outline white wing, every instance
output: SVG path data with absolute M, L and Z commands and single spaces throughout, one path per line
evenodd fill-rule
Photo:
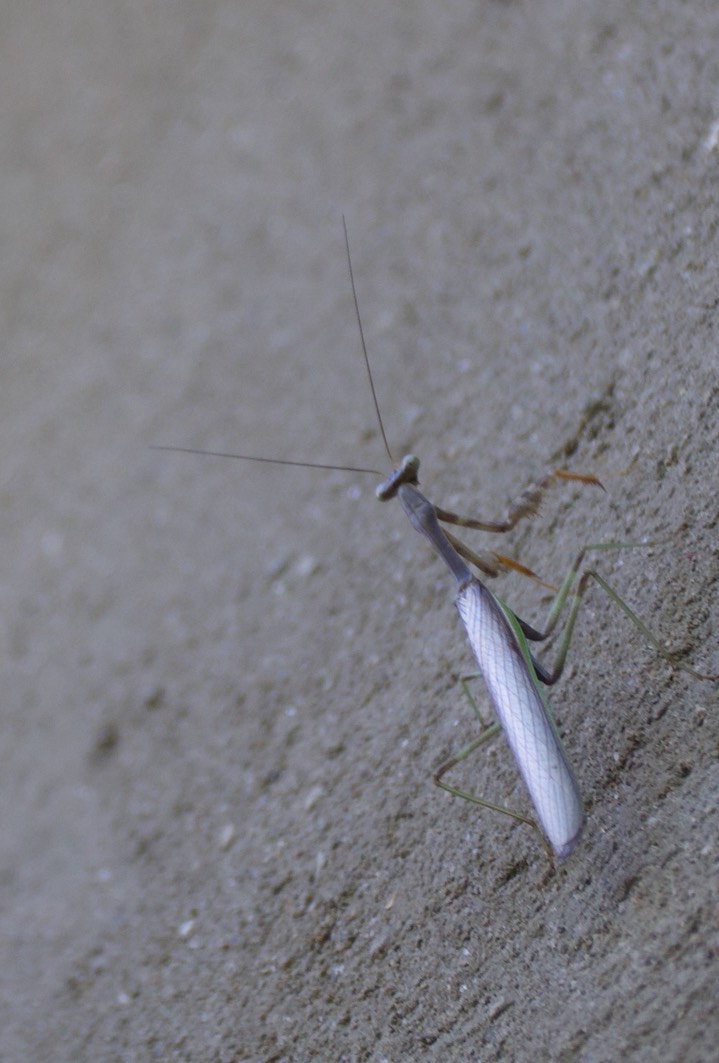
M 581 832 L 583 824 L 583 808 L 578 786 L 547 705 L 529 671 L 531 664 L 525 657 L 507 618 L 493 595 L 477 579 L 471 579 L 461 590 L 456 600 L 457 607 L 504 732 L 534 806 L 538 820 L 556 855 L 561 859 L 569 855 Z

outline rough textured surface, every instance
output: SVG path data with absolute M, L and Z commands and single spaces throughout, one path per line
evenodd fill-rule
M 2 599 L 0 1056 L 8 1060 L 653 1060 L 705 1061 L 719 1039 L 717 688 L 667 670 L 598 591 L 587 601 L 565 679 L 551 697 L 590 810 L 587 830 L 573 858 L 551 879 L 532 832 L 443 795 L 430 785 L 430 770 L 474 732 L 457 678 L 470 665 L 446 576 L 396 508 L 375 503 L 371 476 L 256 467 L 149 450 L 156 441 L 386 468 L 360 359 L 339 219 L 346 212 L 367 336 L 392 449 L 419 452 L 428 496 L 493 517 L 534 476 L 558 462 L 600 474 L 609 491 L 555 490 L 540 517 L 500 544 L 555 582 L 584 541 L 677 535 L 660 548 L 598 557 L 603 572 L 662 636 L 708 670 L 719 670 L 717 290 L 719 11 L 715 3 L 456 0 L 394 4 L 70 0 L 4 6 L 0 38 L 2 121 L 1 589 Z M 517 775 L 500 745 L 460 770 L 458 784 L 523 808 Z M 530 620 L 542 616 L 540 594 L 514 577 L 499 589 Z

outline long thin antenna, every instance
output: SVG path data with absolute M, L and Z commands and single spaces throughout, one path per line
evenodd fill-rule
M 352 266 L 346 221 L 343 213 L 342 218 L 351 286 L 366 368 L 374 404 L 385 449 L 391 463 L 395 464 L 391 450 L 389 446 L 379 406 L 369 360 L 359 308 Z
M 166 445 L 151 445 L 149 449 L 180 452 L 200 455 L 266 463 L 275 465 L 290 466 L 377 475 L 383 475 L 378 470 L 351 466 L 347 466 L 281 459 L 242 454 L 212 451 L 196 448 Z

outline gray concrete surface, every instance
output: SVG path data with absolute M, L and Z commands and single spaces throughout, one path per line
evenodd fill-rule
M 339 219 L 346 212 L 364 322 L 392 448 L 422 455 L 425 488 L 437 501 L 494 516 L 535 476 L 557 462 L 600 474 L 609 490 L 556 490 L 537 519 L 500 544 L 555 582 L 583 542 L 679 533 L 661 548 L 600 557 L 602 571 L 664 638 L 705 669 L 719 671 L 717 586 L 719 15 L 716 4 L 457 0 L 441 3 L 65 1 L 53 5 L 6 2 L 0 16 L 2 339 L 0 357 L 2 662 L 0 884 L 0 1054 L 3 1060 L 683 1060 L 708 1060 L 719 1038 L 717 903 L 717 688 L 669 671 L 598 592 L 587 602 L 565 679 L 551 697 L 588 802 L 587 833 L 572 859 L 551 878 L 532 832 L 453 800 L 430 785 L 431 769 L 474 732 L 457 678 L 471 666 L 444 573 L 395 508 L 376 504 L 373 476 L 258 467 L 151 451 L 160 442 L 386 468 L 361 363 Z M 516 773 L 500 745 L 459 772 L 464 786 L 524 808 Z M 542 617 L 542 594 L 517 577 L 496 586 L 528 619 Z

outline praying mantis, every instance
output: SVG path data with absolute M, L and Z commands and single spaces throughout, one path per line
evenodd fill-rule
M 434 505 L 419 491 L 419 459 L 409 454 L 395 465 L 384 428 L 371 370 L 359 308 L 346 224 L 343 216 L 344 237 L 352 292 L 366 371 L 385 450 L 394 467 L 392 472 L 375 490 L 381 502 L 397 498 L 414 528 L 426 539 L 457 581 L 456 607 L 495 709 L 498 723 L 483 726 L 482 733 L 433 772 L 434 783 L 451 794 L 527 824 L 538 833 L 551 859 L 565 860 L 575 848 L 584 827 L 584 813 L 579 784 L 560 737 L 543 688 L 554 684 L 562 673 L 580 604 L 590 582 L 595 582 L 615 602 L 645 638 L 670 665 L 704 681 L 719 681 L 719 675 L 700 673 L 667 651 L 642 621 L 594 569 L 582 567 L 589 552 L 645 545 L 638 543 L 599 543 L 586 546 L 576 557 L 557 592 L 542 632 L 525 622 L 484 584 L 469 564 L 488 578 L 507 566 L 536 578 L 524 565 L 496 553 L 490 559 L 471 550 L 443 525 L 449 524 L 499 534 L 507 532 L 536 512 L 543 493 L 555 479 L 602 486 L 595 476 L 555 469 L 523 493 L 500 522 L 463 517 Z M 531 817 L 461 790 L 444 780 L 448 772 L 501 730 L 507 740 L 535 812 Z M 378 474 L 376 470 L 298 461 L 280 461 L 271 458 L 162 445 L 158 449 L 288 465 Z M 555 631 L 567 606 L 554 668 L 549 672 L 534 658 L 528 644 L 544 641 Z

